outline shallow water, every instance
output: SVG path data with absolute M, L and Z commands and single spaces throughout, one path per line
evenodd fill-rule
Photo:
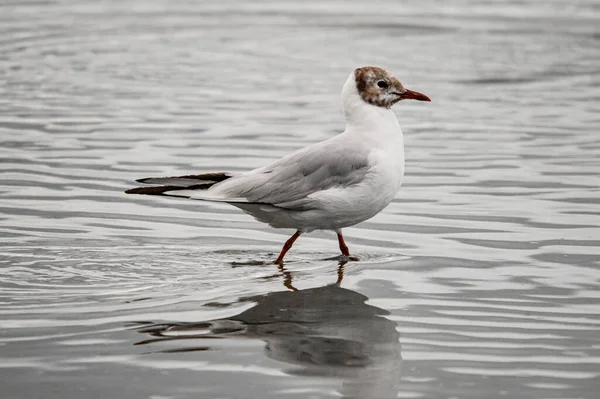
M 73 1 L 52 2 L 11 1 L 0 4 L 0 265 L 0 381 L 5 398 L 397 398 L 596 398 L 600 385 L 600 68 L 600 10 L 595 2 L 473 2 L 409 1 L 302 3 L 293 2 Z M 408 87 L 431 96 L 433 103 L 404 102 L 395 109 L 406 136 L 407 178 L 396 200 L 380 215 L 344 232 L 351 250 L 361 261 L 338 265 L 335 235 L 323 231 L 303 237 L 294 246 L 283 271 L 269 264 L 290 232 L 273 230 L 226 205 L 123 195 L 137 177 L 255 168 L 303 145 L 328 138 L 343 129 L 338 93 L 350 70 L 365 63 L 386 66 Z

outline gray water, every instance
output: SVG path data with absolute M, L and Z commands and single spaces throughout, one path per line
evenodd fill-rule
M 0 379 L 2 398 L 202 398 L 227 399 L 282 398 L 597 398 L 600 387 L 600 11 L 597 1 L 334 1 L 330 2 L 154 1 L 7 1 L 0 2 Z M 340 88 L 353 67 L 376 64 L 388 68 L 409 88 L 431 96 L 433 103 L 403 102 L 394 108 L 406 135 L 407 176 L 397 199 L 377 217 L 345 231 L 347 244 L 360 261 L 338 265 L 335 235 L 320 231 L 299 239 L 281 270 L 270 263 L 292 231 L 273 230 L 228 205 L 122 194 L 139 177 L 221 171 L 239 171 L 261 166 L 293 150 L 336 134 L 344 128 L 339 99 Z

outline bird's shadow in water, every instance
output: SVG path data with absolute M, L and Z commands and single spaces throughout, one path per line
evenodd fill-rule
M 234 268 L 238 267 L 257 266 L 283 265 L 296 262 L 292 261 L 284 261 L 279 264 L 272 261 L 265 260 L 259 259 L 254 260 L 240 261 L 233 261 L 229 264 Z M 357 262 L 361 260 L 357 257 L 353 256 L 338 255 L 333 257 L 323 258 L 317 259 L 320 261 L 337 261 L 340 265 L 344 265 L 350 262 Z
M 285 370 L 288 374 L 336 377 L 342 380 L 340 391 L 343 398 L 358 398 L 385 399 L 397 397 L 401 371 L 401 348 L 396 323 L 384 317 L 388 312 L 380 308 L 366 304 L 367 297 L 357 292 L 341 287 L 346 260 L 338 263 L 336 283 L 321 287 L 299 290 L 293 284 L 293 274 L 280 265 L 279 270 L 286 290 L 239 299 L 242 302 L 256 302 L 255 306 L 237 315 L 222 319 L 194 322 L 144 323 L 137 327 L 137 332 L 152 336 L 135 344 L 145 346 L 167 341 L 180 341 L 185 347 L 159 351 L 165 353 L 204 351 L 210 349 L 210 340 L 220 338 L 259 339 L 265 342 L 265 353 L 269 358 L 294 365 L 293 369 Z M 189 346 L 190 341 L 196 341 L 193 346 Z

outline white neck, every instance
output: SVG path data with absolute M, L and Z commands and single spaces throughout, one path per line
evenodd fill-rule
M 342 94 L 343 109 L 346 121 L 346 132 L 350 133 L 355 132 L 368 132 L 370 136 L 374 135 L 389 139 L 389 136 L 394 136 L 398 140 L 402 141 L 402 133 L 396 117 L 392 110 L 366 103 L 360 96 L 356 87 L 355 76 L 352 72 L 343 87 Z

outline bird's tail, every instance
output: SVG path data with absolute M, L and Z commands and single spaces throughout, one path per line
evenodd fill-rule
M 233 174 L 220 172 L 221 173 L 209 173 L 194 175 L 189 175 L 174 177 L 146 178 L 135 180 L 138 182 L 146 184 L 152 184 L 156 186 L 132 188 L 124 192 L 128 194 L 155 195 L 165 195 L 166 192 L 181 190 L 206 190 L 215 184 L 225 180 L 233 176 Z

